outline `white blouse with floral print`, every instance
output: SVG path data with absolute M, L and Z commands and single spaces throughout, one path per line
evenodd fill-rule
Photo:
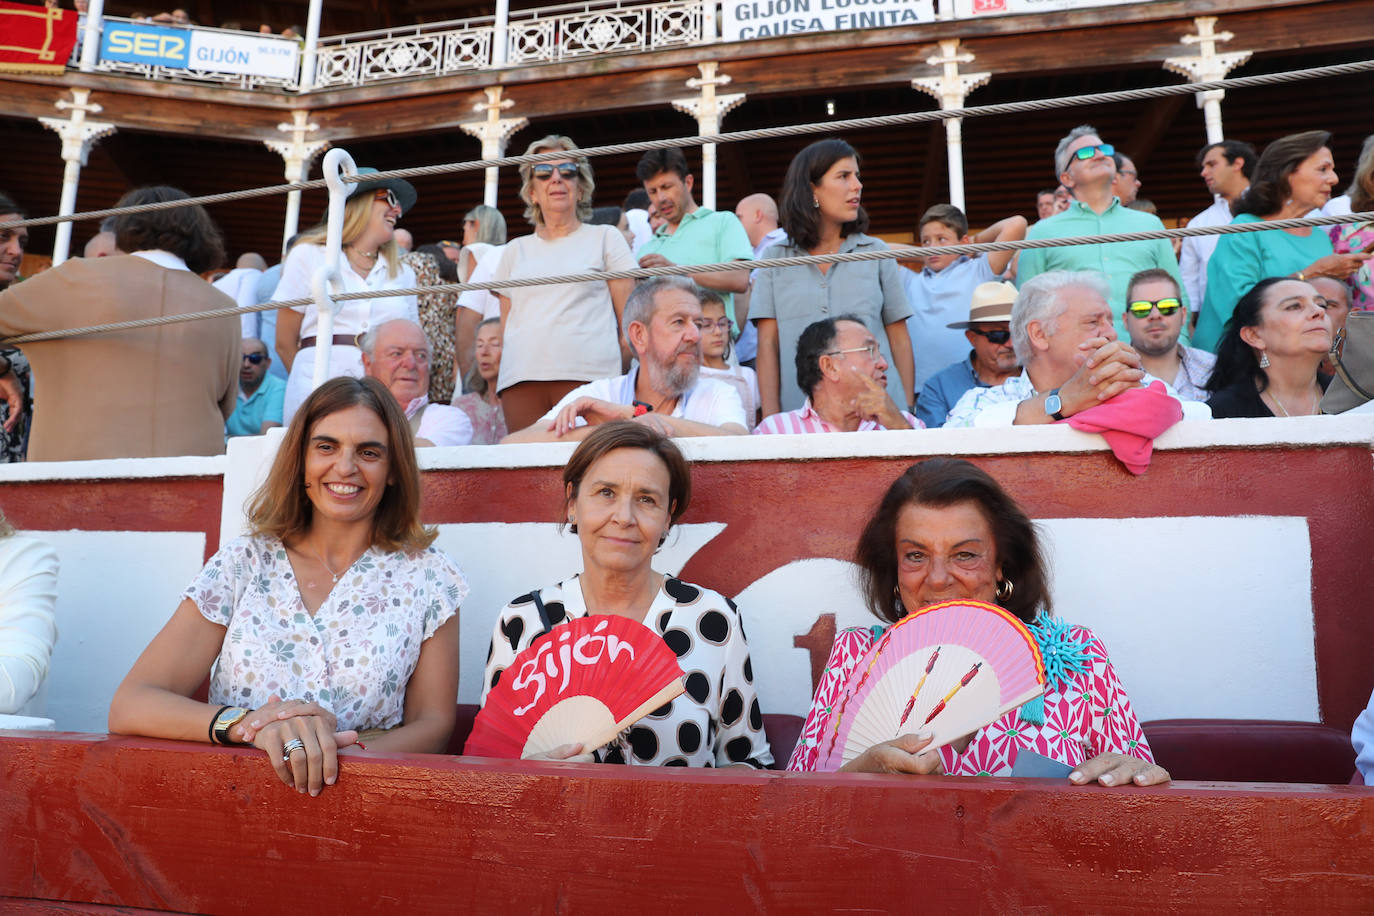
M 221 547 L 184 593 L 207 620 L 227 628 L 221 651 L 212 669 L 209 702 L 258 708 L 273 694 L 315 702 L 335 713 L 340 730 L 388 728 L 401 724 L 406 686 L 418 660 L 421 644 L 455 613 L 469 590 L 463 573 L 446 553 L 431 547 L 415 555 L 370 548 L 346 571 L 313 616 L 305 607 L 283 543 L 274 536 L 240 537 Z

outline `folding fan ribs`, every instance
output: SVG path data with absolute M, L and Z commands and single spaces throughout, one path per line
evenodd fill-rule
M 464 748 L 465 755 L 508 758 L 528 757 L 568 743 L 581 743 L 588 752 L 609 743 L 619 732 L 684 692 L 684 675 L 674 654 L 659 635 L 636 621 L 613 615 L 589 615 L 552 628 L 519 653 L 487 697 Z
M 836 706 L 831 725 L 823 736 L 821 769 L 835 770 L 870 747 L 908 733 L 933 732 L 932 749 L 990 724 L 1003 714 L 1044 693 L 1045 675 L 1039 645 L 1024 623 L 1002 608 L 973 601 L 951 601 L 926 607 L 896 622 L 855 666 Z

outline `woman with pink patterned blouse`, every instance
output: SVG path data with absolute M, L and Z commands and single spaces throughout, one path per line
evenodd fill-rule
M 419 523 L 420 485 L 411 430 L 393 395 L 375 378 L 332 378 L 308 396 L 292 420 L 267 477 L 248 507 L 249 534 L 224 544 L 185 591 L 181 603 L 117 689 L 108 717 L 111 732 L 259 748 L 284 784 L 313 796 L 337 780 L 339 750 L 364 740 L 375 750 L 436 753 L 445 749 L 452 730 L 458 678 L 458 610 L 469 586 L 449 555 L 431 546 L 438 532 Z M 209 673 L 209 704 L 192 698 Z
M 961 741 L 929 751 L 930 734 L 907 734 L 869 749 L 842 767 L 841 771 L 961 775 L 1008 775 L 1023 748 L 1073 767 L 1068 779 L 1075 784 L 1152 785 L 1169 781 L 1169 773 L 1155 764 L 1146 739 L 1100 640 L 1086 628 L 1063 623 L 1052 616 L 1047 579 L 1033 524 L 991 476 L 965 460 L 936 458 L 911 466 L 889 489 L 863 533 L 856 553 L 868 607 L 889 625 L 902 618 L 908 610 L 957 599 L 996 603 L 1027 623 L 1042 647 L 1048 676 L 1043 702 L 1031 701 Z M 789 768 L 795 771 L 816 771 L 821 755 L 820 743 L 851 673 L 886 627 L 847 629 L 838 634 Z

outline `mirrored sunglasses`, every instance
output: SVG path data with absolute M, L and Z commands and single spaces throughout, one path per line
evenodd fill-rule
M 1145 318 L 1149 316 L 1153 309 L 1157 308 L 1161 316 L 1168 317 L 1181 309 L 1182 305 L 1181 300 L 1176 297 L 1169 297 L 1154 301 L 1146 300 L 1135 300 L 1128 303 L 1127 309 L 1134 317 Z
M 395 194 L 391 189 L 385 188 L 379 188 L 374 193 L 374 200 L 381 201 L 385 201 L 389 207 L 396 208 L 400 208 L 400 204 Z
M 1114 145 L 1104 143 L 1096 146 L 1089 146 L 1081 148 L 1075 151 L 1074 157 L 1079 160 L 1088 160 L 1093 158 L 1095 154 L 1099 152 L 1105 157 L 1111 157 L 1115 152 Z
M 536 163 L 532 168 L 532 173 L 535 178 L 542 181 L 550 180 L 556 169 L 560 177 L 568 181 L 575 181 L 578 177 L 578 167 L 576 163 L 565 162 L 556 164 L 548 163 Z

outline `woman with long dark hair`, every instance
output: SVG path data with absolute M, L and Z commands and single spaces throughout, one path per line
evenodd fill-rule
M 895 403 L 907 408 L 914 403 L 914 358 L 905 320 L 911 313 L 895 260 L 881 260 L 762 269 L 756 275 L 748 313 L 760 335 L 757 362 L 763 416 L 801 407 L 805 397 L 789 367 L 793 365 L 798 340 L 804 328 L 827 315 L 850 313 L 859 316 L 878 341 L 884 359 L 898 370 L 889 377 L 888 390 Z M 764 250 L 762 258 L 885 250 L 887 244 L 866 234 L 869 218 L 860 203 L 859 156 L 852 146 L 839 138 L 829 138 L 810 144 L 793 158 L 786 175 L 779 206 L 781 227 L 788 233 L 788 240 Z
M 1261 280 L 1239 300 L 1219 343 L 1217 361 L 1206 388 L 1213 393 L 1208 402 L 1214 418 L 1297 416 L 1318 414 L 1321 396 L 1331 377 L 1320 374 L 1318 370 L 1332 343 L 1332 330 L 1324 299 L 1313 284 L 1285 277 L 1272 277 Z

